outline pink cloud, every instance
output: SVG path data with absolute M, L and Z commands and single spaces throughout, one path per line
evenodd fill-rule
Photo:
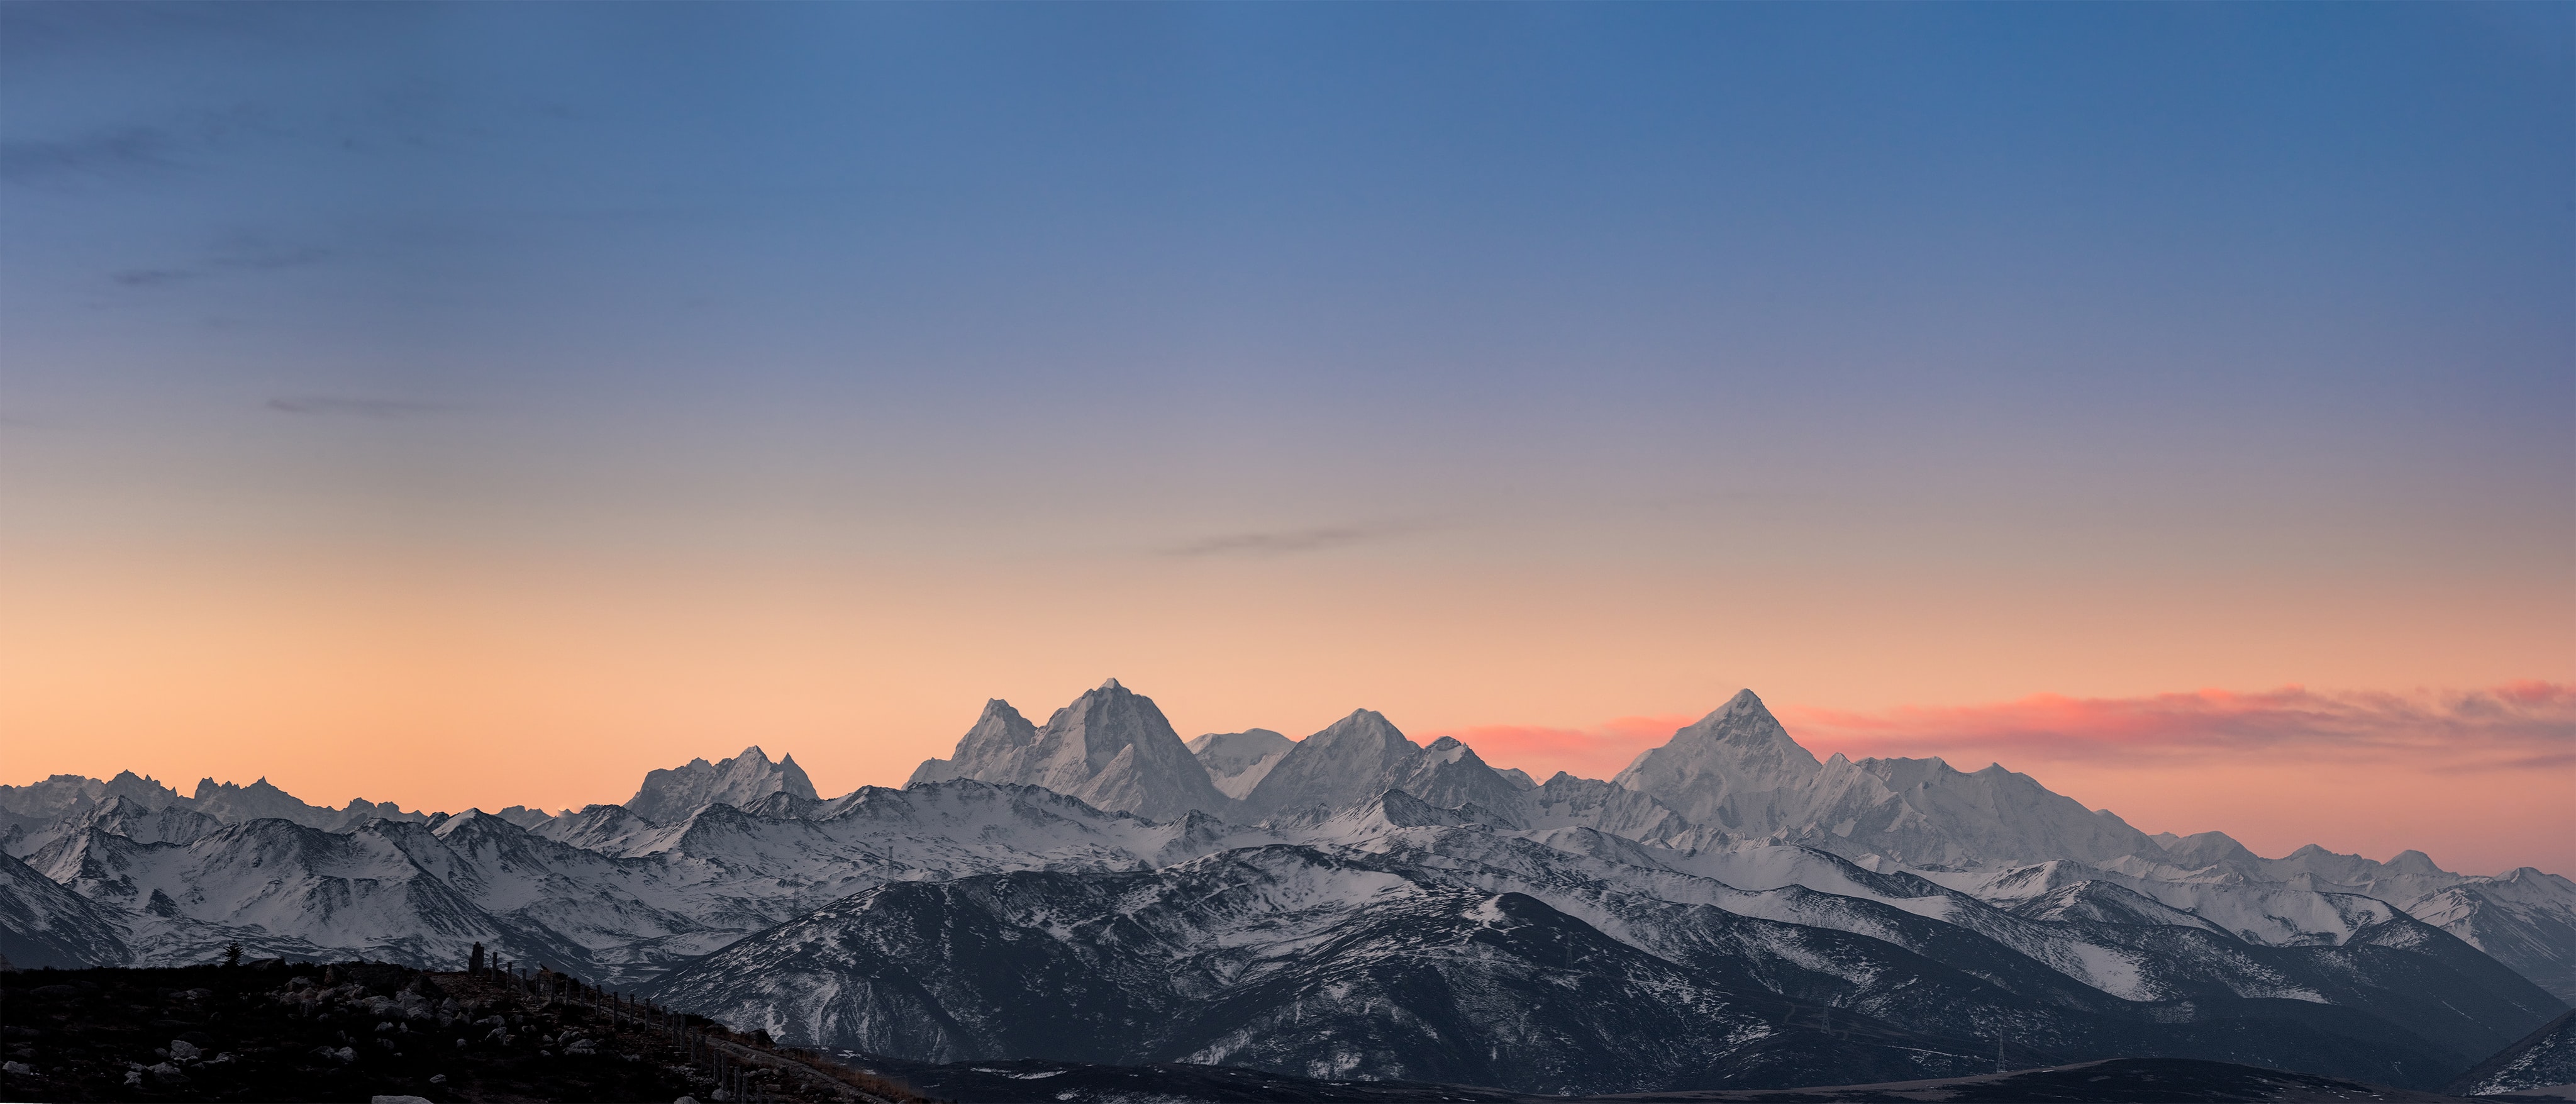
M 2417 769 L 2449 773 L 2576 765 L 2576 687 L 2528 680 L 2468 692 L 2319 692 L 2297 687 L 2246 693 L 2212 690 L 2131 698 L 2074 698 L 2046 693 L 2004 703 L 1853 711 L 1810 706 L 1785 707 L 1777 712 L 1793 736 L 1820 754 L 1839 751 L 1852 756 L 2006 754 L 2037 761 L 2152 764 L 2176 758 L 2300 752 L 2327 754 L 2344 763 L 2405 761 Z
M 2405 848 L 2423 849 L 2465 871 L 2498 871 L 2525 864 L 2576 872 L 2576 712 L 2576 687 L 2534 680 L 2463 692 L 2324 692 L 2295 687 L 2253 692 L 2214 690 L 2123 698 L 2083 698 L 2045 694 L 1999 703 L 1855 710 L 1810 706 L 1774 707 L 1791 735 L 1818 755 L 1942 757 L 1963 770 L 1998 761 L 2094 808 L 2110 808 L 2146 831 L 2224 829 L 2262 854 L 2281 855 L 2309 842 L 2383 858 Z M 1496 766 L 1519 766 L 1542 781 L 1560 768 L 1593 778 L 1609 778 L 1643 750 L 1661 745 L 1695 716 L 1623 717 L 1584 728 L 1495 725 L 1422 733 L 1416 738 L 1458 737 Z

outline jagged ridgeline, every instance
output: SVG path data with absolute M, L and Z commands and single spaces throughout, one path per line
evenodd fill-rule
M 473 944 L 792 1043 L 925 1064 L 1027 1058 L 1111 1066 L 1192 1062 L 1319 1079 L 1465 1083 L 1547 1094 L 1893 1081 L 2121 1057 L 2224 1060 L 2422 1089 L 2450 1084 L 2559 1016 L 2576 992 L 2576 882 L 2535 870 L 2462 876 L 2413 851 L 2384 863 L 2312 848 L 2264 859 L 2222 835 L 2150 836 L 1998 766 L 1962 773 L 1938 759 L 1816 759 L 1745 691 L 1607 781 L 1495 768 L 1456 739 L 1416 744 L 1383 715 L 1362 709 L 1300 740 L 1262 729 L 1182 739 L 1151 700 L 1110 681 L 1034 724 L 1006 702 L 990 701 L 950 756 L 925 762 L 906 785 L 822 798 L 794 762 L 760 750 L 653 772 L 624 806 L 425 815 L 362 802 L 316 809 L 269 787 L 201 784 L 191 798 L 134 775 L 0 787 L 0 950 L 19 966 L 201 964 L 237 941 L 254 956 L 461 968 Z

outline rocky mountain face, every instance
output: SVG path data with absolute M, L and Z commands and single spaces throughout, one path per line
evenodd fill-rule
M 96 965 L 120 965 L 132 959 L 124 926 L 113 909 L 103 908 L 47 878 L 16 859 L 0 856 L 0 958 L 14 969 L 73 968 Z
M 1488 766 L 1463 743 L 1445 737 L 1427 748 L 1408 739 L 1380 713 L 1362 709 L 1295 744 L 1243 799 L 1242 813 L 1254 818 L 1301 812 L 1310 816 L 1367 802 L 1390 790 L 1402 791 L 1438 807 L 1476 806 L 1483 814 L 1516 826 L 1525 821 L 1523 792 Z
M 201 779 L 193 795 L 185 797 L 154 779 L 127 771 L 105 782 L 63 774 L 26 786 L 0 785 L 0 851 L 23 858 L 74 832 L 75 826 L 101 822 L 120 835 L 182 842 L 217 825 L 260 819 L 281 819 L 329 831 L 344 831 L 377 819 L 426 821 L 427 814 L 403 811 L 393 804 L 354 799 L 343 809 L 313 806 L 295 798 L 261 778 L 248 786 Z
M 2502 1095 L 2552 1087 L 2563 1090 L 2576 1085 L 2576 1010 L 2562 1015 L 2474 1067 L 2445 1090 L 2458 1095 Z
M 1036 1058 L 1093 1064 L 1208 1063 L 1341 1083 L 1360 1078 L 1463 1082 L 1550 1094 L 1896 1080 L 1990 1071 L 1996 1047 L 2030 1066 L 2139 1055 L 2227 1059 L 2420 1088 L 2441 1086 L 2563 1011 L 2576 933 L 2576 883 L 2537 871 L 2461 877 L 2412 852 L 2383 863 L 2312 849 L 2266 860 L 2223 836 L 2149 837 L 1999 767 L 1960 773 L 1938 760 L 1816 760 L 1745 692 L 1608 781 L 1497 770 L 1455 739 L 1417 745 L 1381 715 L 1361 709 L 1300 741 L 1260 729 L 1182 742 L 1150 700 L 1110 681 L 1037 724 L 992 701 L 949 758 L 927 761 L 908 785 L 820 798 L 790 760 L 759 751 L 652 773 L 628 805 L 426 816 L 317 809 L 262 787 L 203 786 L 188 799 L 135 775 L 0 789 L 14 862 L 0 868 L 0 951 L 92 962 L 199 963 L 236 940 L 256 954 L 448 964 L 475 942 L 804 1043 L 931 1063 Z
M 1824 768 L 1811 753 L 1794 741 L 1754 694 L 1747 689 L 1699 721 L 1678 731 L 1666 745 L 1647 751 L 1611 780 L 1615 786 L 1654 798 L 1691 823 L 1742 835 L 1761 836 L 1794 821 L 1807 803 L 1807 792 Z
M 1206 734 L 1192 739 L 1185 745 L 1207 770 L 1211 781 L 1224 796 L 1242 800 L 1295 745 L 1295 741 L 1271 730 L 1256 728 L 1238 733 Z
M 636 794 L 624 806 L 629 812 L 655 823 L 678 823 L 708 806 L 721 803 L 739 808 L 750 806 L 774 793 L 784 793 L 808 800 L 818 799 L 815 789 L 791 754 L 774 764 L 760 747 L 752 746 L 733 757 L 712 764 L 701 758 L 677 768 L 650 771 Z
M 1033 727 L 1005 702 L 993 700 L 950 758 L 926 761 L 911 778 L 912 784 L 957 779 L 1035 785 L 1080 798 L 1096 807 L 1157 818 L 1176 818 L 1194 810 L 1216 814 L 1231 809 L 1232 801 L 1216 789 L 1207 772 L 1150 699 L 1127 690 L 1113 678 L 1052 715 L 1044 728 Z

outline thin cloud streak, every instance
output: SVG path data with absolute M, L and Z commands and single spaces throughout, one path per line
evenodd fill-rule
M 2347 762 L 2404 762 L 2412 769 L 2452 773 L 2520 769 L 2576 760 L 2576 687 L 2529 680 L 2468 692 L 2322 692 L 2296 687 L 2249 693 L 2212 690 L 2118 699 L 2035 695 L 2011 702 L 1955 707 L 1906 707 L 1874 712 L 1795 706 L 1778 711 L 1785 726 L 1810 748 L 1854 755 L 1955 755 L 1964 748 L 2007 753 L 2037 761 L 2162 765 L 2181 757 L 2322 754 Z
M 200 264 L 192 267 L 143 268 L 120 271 L 112 275 L 113 282 L 127 287 L 148 288 L 164 287 L 228 271 L 257 273 L 305 267 L 325 263 L 335 258 L 334 251 L 317 247 L 284 245 L 253 239 L 240 239 L 215 251 Z
M 0 142 L 0 180 L 28 184 L 70 179 L 95 179 L 135 173 L 166 171 L 176 166 L 167 134 L 157 128 L 136 126 L 95 132 L 70 139 L 40 139 Z
M 1821 757 L 1838 752 L 1854 758 L 1939 756 L 1963 768 L 2008 755 L 2018 763 L 2077 763 L 2105 767 L 2169 767 L 2179 760 L 2237 761 L 2325 755 L 2343 763 L 2390 763 L 2414 771 L 2448 774 L 2576 768 L 2576 687 L 2528 680 L 2476 691 L 2435 693 L 2318 692 L 2296 687 L 2249 693 L 2209 690 L 2131 698 L 2081 698 L 2044 694 L 2003 703 L 1858 711 L 1794 705 L 1774 709 L 1791 736 Z M 1520 766 L 1542 780 L 1557 769 L 1604 778 L 1697 718 L 1677 715 L 1619 718 L 1582 728 L 1520 725 L 1469 726 L 1419 734 L 1418 739 L 1456 736 L 1497 767 Z
M 411 400 L 349 397 L 345 396 L 300 396 L 273 398 L 266 405 L 267 409 L 293 415 L 331 417 L 352 417 L 388 420 L 427 417 L 461 412 L 464 408 L 450 404 Z

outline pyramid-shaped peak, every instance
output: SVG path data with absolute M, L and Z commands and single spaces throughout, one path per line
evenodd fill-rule
M 1720 707 L 1704 717 L 1695 727 L 1716 724 L 1738 727 L 1765 726 L 1778 729 L 1779 724 L 1763 702 L 1750 688 L 1742 689 Z
M 1097 688 L 1097 692 L 1122 692 L 1127 690 L 1115 677 L 1107 679 Z
M 1319 747 L 1374 746 L 1393 748 L 1400 743 L 1409 748 L 1415 746 L 1381 713 L 1361 708 L 1306 738 L 1305 743 L 1317 743 Z
M 1768 753 L 1787 761 L 1802 761 L 1810 766 L 1817 765 L 1813 755 L 1796 743 L 1753 691 L 1744 689 L 1698 721 L 1676 732 L 1668 747 L 1725 745 L 1747 753 Z

